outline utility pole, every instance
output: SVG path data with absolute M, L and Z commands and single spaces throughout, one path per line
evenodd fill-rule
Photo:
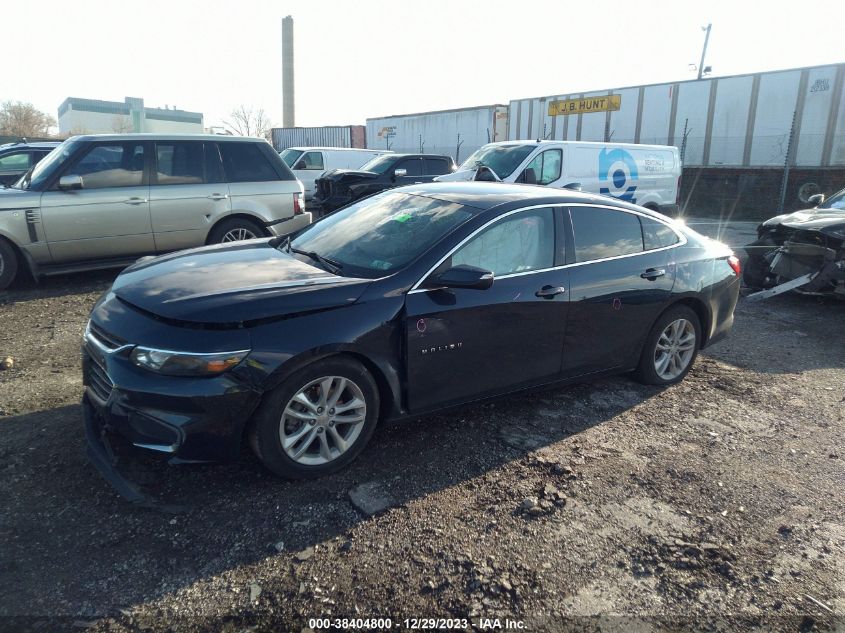
M 707 27 L 701 27 L 706 33 L 700 63 L 698 67 L 698 74 L 697 79 L 701 80 L 704 69 L 704 65 L 705 57 L 709 39 L 712 23 L 708 23 Z

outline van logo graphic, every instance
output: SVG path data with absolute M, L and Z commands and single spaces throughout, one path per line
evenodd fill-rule
M 602 149 L 599 153 L 599 169 L 600 193 L 631 203 L 636 203 L 635 193 L 637 186 L 629 183 L 638 180 L 638 171 L 636 163 L 630 153 L 622 149 L 614 149 L 609 151 Z

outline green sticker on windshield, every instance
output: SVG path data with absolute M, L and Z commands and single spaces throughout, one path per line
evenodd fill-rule
M 410 213 L 402 213 L 392 217 L 392 219 L 398 222 L 402 222 L 403 223 L 407 221 L 413 217 Z

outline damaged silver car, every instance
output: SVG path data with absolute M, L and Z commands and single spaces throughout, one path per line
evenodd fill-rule
M 762 223 L 758 228 L 758 239 L 745 247 L 748 257 L 744 267 L 743 278 L 746 285 L 759 291 L 747 297 L 751 299 L 762 299 L 791 290 L 808 294 L 845 298 L 845 188 L 827 199 L 821 194 L 813 195 L 809 201 L 818 205 L 813 208 L 776 216 Z

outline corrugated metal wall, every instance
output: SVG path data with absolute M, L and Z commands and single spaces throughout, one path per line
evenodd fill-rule
M 686 125 L 685 166 L 775 167 L 784 165 L 789 144 L 790 130 L 795 115 L 795 139 L 791 164 L 800 167 L 845 166 L 845 64 L 815 67 L 564 95 L 510 101 L 508 139 L 547 139 L 631 142 L 682 146 Z M 621 94 L 621 106 L 619 111 L 549 116 L 548 105 L 551 101 L 604 95 Z
M 321 147 L 362 148 L 366 147 L 364 131 L 364 126 L 325 126 L 317 127 L 274 128 L 271 130 L 272 145 L 278 152 L 290 147 L 306 146 L 311 147 Z
M 479 107 L 367 119 L 367 146 L 376 149 L 389 149 L 401 153 L 414 153 L 445 154 L 453 157 L 458 163 L 487 142 L 505 140 L 507 133 L 505 123 L 507 119 L 507 106 L 492 105 Z M 458 134 L 461 142 L 458 150 Z

